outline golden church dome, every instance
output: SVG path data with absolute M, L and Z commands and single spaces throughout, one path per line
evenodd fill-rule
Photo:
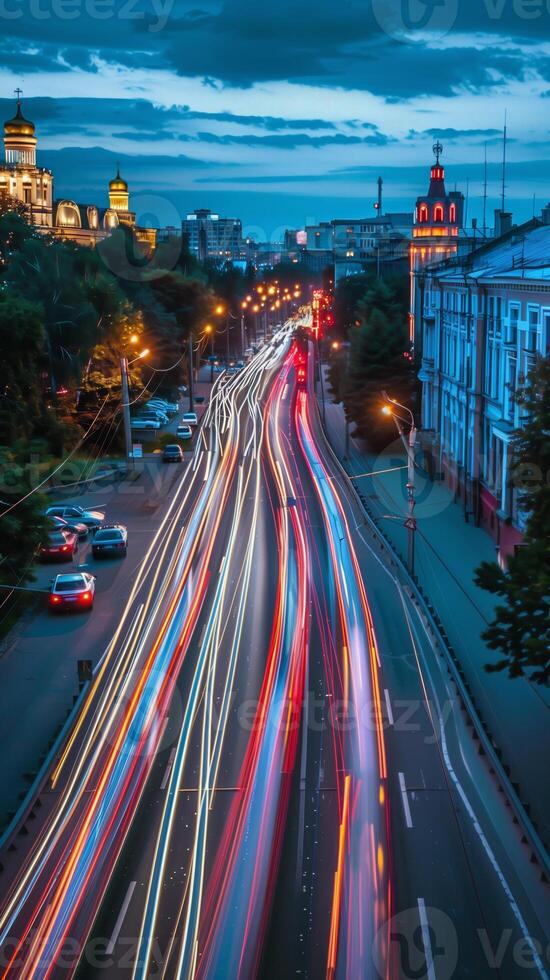
M 126 181 L 120 176 L 119 168 L 117 168 L 117 174 L 115 178 L 111 180 L 109 184 L 109 188 L 110 192 L 120 191 L 125 193 L 128 192 L 128 185 Z
M 34 136 L 35 132 L 35 124 L 25 119 L 22 114 L 20 101 L 18 102 L 16 116 L 4 123 L 4 134 L 7 136 L 11 135 L 28 136 Z

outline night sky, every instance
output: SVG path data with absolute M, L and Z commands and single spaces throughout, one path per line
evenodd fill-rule
M 411 211 L 417 194 L 425 191 L 435 138 L 442 139 L 448 186 L 470 191 L 468 216 L 481 218 L 484 146 L 488 156 L 488 216 L 499 203 L 501 136 L 505 108 L 508 113 L 507 203 L 518 220 L 527 218 L 550 198 L 550 15 L 545 0 L 390 0 L 297 0 L 278 0 L 270 5 L 260 0 L 174 0 L 0 0 L 0 109 L 5 119 L 13 114 L 13 88 L 22 86 L 24 113 L 37 123 L 39 163 L 55 170 L 55 196 L 106 204 L 106 185 L 119 161 L 140 220 L 149 215 L 159 224 L 177 224 L 185 211 L 201 206 L 244 219 L 245 229 L 260 238 L 278 237 L 279 229 L 334 217 L 361 217 L 373 214 L 377 175 L 384 176 L 385 208 Z

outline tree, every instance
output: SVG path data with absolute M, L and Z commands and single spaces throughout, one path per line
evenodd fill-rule
M 534 683 L 548 684 L 550 677 L 550 374 L 550 358 L 546 357 L 535 366 L 524 389 L 519 392 L 518 400 L 526 412 L 526 423 L 517 431 L 512 445 L 513 461 L 512 472 L 523 508 L 528 515 L 523 543 L 509 560 L 507 573 L 494 562 L 483 562 L 476 571 L 476 584 L 505 601 L 495 609 L 495 618 L 482 636 L 489 647 L 502 653 L 502 659 L 485 667 L 490 672 L 506 670 L 511 678 L 527 675 Z
M 360 291 L 355 283 L 341 288 L 340 301 L 353 302 L 347 313 L 353 324 L 348 333 L 350 342 L 349 367 L 343 357 L 333 358 L 330 374 L 331 384 L 339 399 L 343 399 L 348 417 L 355 422 L 359 433 L 373 449 L 379 450 L 385 447 L 393 436 L 388 429 L 387 421 L 380 411 L 381 391 L 386 388 L 398 401 L 414 407 L 416 382 L 411 364 L 407 357 L 408 347 L 406 293 L 400 281 L 386 282 L 366 276 L 354 278 L 363 279 Z
M 3 367 L 0 384 L 0 427 L 4 444 L 12 447 L 20 438 L 27 439 L 31 437 L 44 410 L 36 380 L 44 347 L 43 309 L 39 305 L 28 301 L 18 294 L 0 294 L 0 359 Z
M 15 486 L 11 491 L 7 489 L 2 478 L 1 487 L 1 501 L 0 506 L 3 511 L 13 503 L 17 503 L 16 507 L 0 518 L 0 580 L 2 584 L 20 586 L 34 578 L 33 570 L 34 558 L 40 543 L 44 541 L 49 525 L 43 514 L 48 502 L 38 492 L 24 498 L 24 484 Z M 0 468 L 11 465 L 0 456 Z M 6 597 L 6 590 L 1 590 L 2 597 Z M 8 472 L 18 472 L 12 468 Z

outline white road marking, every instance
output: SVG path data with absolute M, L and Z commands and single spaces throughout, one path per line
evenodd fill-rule
M 130 883 L 122 906 L 114 927 L 113 932 L 105 951 L 106 955 L 109 956 L 113 953 L 132 897 L 137 883 L 134 879 Z
M 413 824 L 407 793 L 404 774 L 400 771 L 398 775 L 401 792 L 406 824 L 407 828 L 412 828 Z
M 169 758 L 162 781 L 160 788 L 162 792 L 166 787 L 174 760 L 176 751 L 175 746 L 171 751 Z
M 436 980 L 436 975 L 433 960 L 433 952 L 431 946 L 429 925 L 427 913 L 424 899 L 420 897 L 417 900 L 422 938 L 424 949 L 426 965 L 426 975 L 429 980 Z
M 227 555 L 225 554 L 222 558 L 219 569 L 219 574 L 221 574 L 226 560 Z
M 393 714 L 390 697 L 388 689 L 384 689 L 384 693 L 387 711 L 388 718 L 390 725 L 394 726 L 394 719 Z

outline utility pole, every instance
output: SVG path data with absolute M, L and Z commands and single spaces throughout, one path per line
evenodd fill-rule
M 230 330 L 230 314 L 228 313 L 226 320 L 226 371 L 229 367 L 230 357 L 230 338 L 229 334 Z
M 393 418 L 407 455 L 407 474 L 408 480 L 407 484 L 408 512 L 404 524 L 408 531 L 408 558 L 407 562 L 409 571 L 413 576 L 415 564 L 415 547 L 416 519 L 414 515 L 415 503 L 414 491 L 415 487 L 415 447 L 417 431 L 412 411 L 388 396 L 386 391 L 381 392 L 387 403 L 383 409 L 386 414 L 390 414 Z M 411 426 L 407 437 L 402 425 L 402 421 L 408 421 Z M 408 413 L 408 419 L 404 419 L 395 411 L 396 407 Z
M 483 197 L 483 235 L 486 239 L 486 232 L 487 228 L 486 221 L 487 193 L 487 143 L 485 143 L 484 158 L 484 174 Z
M 242 312 L 241 317 L 241 357 L 244 362 L 244 358 L 246 346 L 246 341 L 245 318 L 245 314 L 246 313 Z
M 506 185 L 505 181 L 506 175 L 506 157 L 507 135 L 507 110 L 505 110 L 504 118 L 503 139 L 502 173 L 501 203 L 501 209 L 503 213 L 505 209 L 505 195 Z
M 193 332 L 191 331 L 188 338 L 188 360 L 189 396 L 189 412 L 194 412 L 194 368 L 193 345 Z
M 130 458 L 132 462 L 132 468 L 135 468 L 135 463 L 133 453 L 132 433 L 131 428 L 129 396 L 128 367 L 128 358 L 124 356 L 120 356 L 121 387 L 121 404 L 123 416 L 126 463 Z

